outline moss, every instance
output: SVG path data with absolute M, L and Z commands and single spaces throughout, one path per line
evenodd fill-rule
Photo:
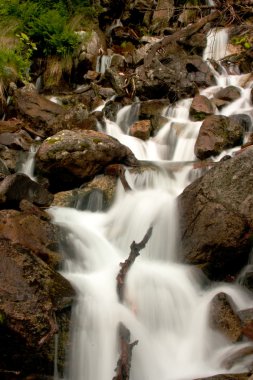
M 4 313 L 1 311 L 0 312 L 0 325 L 6 324 L 5 323 L 6 317 Z
M 48 137 L 45 141 L 49 144 L 53 144 L 60 141 L 61 140 L 60 137 Z

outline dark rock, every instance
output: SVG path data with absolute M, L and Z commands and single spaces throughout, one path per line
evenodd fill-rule
M 251 194 L 251 189 L 253 185 L 252 160 L 253 160 L 253 148 L 250 147 L 238 155 L 228 160 L 218 163 L 199 179 L 194 182 L 184 190 L 178 199 L 182 245 L 182 252 L 184 262 L 200 267 L 206 274 L 209 278 L 218 280 L 221 279 L 225 280 L 230 276 L 237 275 L 247 262 L 252 245 L 253 209 L 253 198 Z
M 212 156 L 221 153 L 224 149 L 233 147 L 242 143 L 244 134 L 244 129 L 240 123 L 236 119 L 218 115 L 211 115 L 206 118 L 202 124 L 195 145 L 194 151 L 196 156 L 200 159 L 204 159 Z
M 32 180 L 25 174 L 19 173 L 7 175 L 0 184 L 0 203 L 2 207 L 7 207 L 9 203 L 10 206 L 17 205 L 23 198 L 39 206 L 49 206 L 53 199 L 53 195 L 49 193 L 46 189 L 41 186 L 36 182 Z
M 39 206 L 49 206 L 53 199 L 53 195 L 51 194 L 43 187 L 36 182 L 30 179 L 27 175 L 20 173 L 10 175 L 6 176 L 0 184 L 0 203 L 2 208 L 19 204 L 19 203 L 23 198 Z
M 183 52 L 178 51 L 175 48 L 175 51 L 165 55 L 166 57 L 159 62 L 152 63 L 147 72 L 144 66 L 139 66 L 136 70 L 137 77 L 135 81 L 135 85 L 136 95 L 140 97 L 141 100 L 166 98 L 173 102 L 183 98 L 195 96 L 198 91 L 198 87 L 204 88 L 215 84 L 215 80 L 211 71 L 207 64 L 198 56 L 188 56 Z
M 69 311 L 75 293 L 68 281 L 62 277 L 59 273 L 55 272 L 29 250 L 6 239 L 0 239 L 0 246 L 0 280 L 1 298 L 0 313 L 1 317 L 0 332 L 0 362 L 1 370 L 10 370 L 17 371 L 24 375 L 35 372 L 45 375 L 52 375 L 54 363 L 54 334 L 58 331 L 60 340 L 59 345 L 66 348 L 70 316 Z M 63 371 L 62 365 L 66 353 L 59 352 L 59 362 Z

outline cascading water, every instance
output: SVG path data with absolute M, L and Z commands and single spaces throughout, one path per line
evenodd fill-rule
M 71 250 L 67 256 L 63 273 L 74 285 L 78 293 L 78 299 L 73 311 L 72 324 L 71 352 L 65 378 L 69 380 L 111 380 L 115 374 L 114 370 L 119 356 L 117 329 L 121 321 L 131 332 L 131 341 L 138 340 L 138 344 L 134 347 L 131 368 L 131 380 L 191 380 L 198 377 L 229 372 L 224 367 L 224 359 L 247 343 L 232 344 L 208 325 L 210 302 L 215 295 L 222 291 L 230 295 L 233 299 L 237 309 L 249 308 L 253 303 L 249 296 L 237 285 L 220 284 L 210 289 L 203 286 L 204 279 L 199 272 L 178 262 L 177 214 L 176 197 L 192 179 L 189 173 L 193 170 L 191 163 L 195 160 L 193 146 L 200 126 L 200 122 L 191 122 L 188 117 L 191 99 L 179 103 L 163 112 L 169 120 L 156 136 L 144 142 L 126 134 L 117 123 L 107 121 L 107 132 L 131 148 L 139 159 L 149 161 L 150 169 L 138 175 L 129 171 L 125 175 L 133 191 L 125 193 L 119 182 L 115 202 L 109 211 L 103 212 L 80 211 L 68 208 L 52 208 L 51 212 L 56 223 L 64 226 L 68 232 L 68 239 Z M 132 241 L 140 242 L 150 226 L 153 226 L 152 236 L 130 270 L 127 279 L 123 304 L 118 301 L 116 289 L 116 277 L 120 268 L 120 263 L 128 257 Z M 242 89 L 241 113 L 247 111 L 249 93 Z M 247 360 L 231 367 L 230 372 L 243 372 L 247 367 Z M 232 114 L 237 112 L 237 101 L 224 109 L 225 114 Z M 218 84 L 214 88 L 203 91 L 209 98 L 217 90 Z M 221 76 L 216 73 L 218 83 Z
M 34 169 L 35 163 L 34 158 L 39 147 L 39 145 L 31 145 L 29 152 L 26 159 L 21 166 L 20 172 L 27 175 L 33 180 L 35 180 L 34 173 Z

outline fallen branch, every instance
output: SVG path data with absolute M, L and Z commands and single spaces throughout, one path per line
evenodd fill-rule
M 145 249 L 146 244 L 150 238 L 152 233 L 152 227 L 150 227 L 146 233 L 143 239 L 140 243 L 135 243 L 137 242 L 133 241 L 130 247 L 131 249 L 129 256 L 124 262 L 125 263 L 120 263 L 121 268 L 117 276 L 117 292 L 120 302 L 124 301 L 123 300 L 125 283 L 125 279 L 128 272 L 131 266 L 134 262 L 136 258 L 140 255 L 140 249 L 141 251 L 144 247 Z
M 144 59 L 144 67 L 147 68 L 151 64 L 153 59 L 155 55 L 159 50 L 163 50 L 168 44 L 179 41 L 179 40 L 184 38 L 189 37 L 194 34 L 204 26 L 208 23 L 214 20 L 220 16 L 220 11 L 216 11 L 204 17 L 200 19 L 200 20 L 193 24 L 191 24 L 184 28 L 177 31 L 171 35 L 165 37 L 160 41 L 151 46 L 145 58 Z
M 130 372 L 132 355 L 132 351 L 134 346 L 137 345 L 138 341 L 137 340 L 132 343 L 130 343 L 130 331 L 121 323 L 120 322 L 119 328 L 120 350 L 121 352 L 120 357 L 117 363 L 117 368 L 115 369 L 116 373 L 116 376 L 112 378 L 114 379 L 112 380 L 129 380 L 130 376 Z
M 120 349 L 120 357 L 117 363 L 116 372 L 116 376 L 113 377 L 113 380 L 130 380 L 130 373 L 132 354 L 133 347 L 138 344 L 138 339 L 130 344 L 130 332 L 128 328 L 121 322 L 119 325 L 119 332 L 118 330 Z M 133 241 L 130 247 L 131 249 L 128 259 L 126 259 L 124 263 L 120 263 L 121 268 L 117 277 L 117 291 L 120 302 L 123 302 L 124 289 L 126 276 L 131 266 L 135 260 L 137 256 L 139 256 L 140 252 L 146 245 L 151 236 L 152 232 L 152 227 L 150 227 L 145 235 L 143 239 L 140 243 L 136 243 Z

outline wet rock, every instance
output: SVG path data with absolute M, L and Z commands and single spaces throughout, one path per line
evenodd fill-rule
M 130 135 L 140 139 L 145 140 L 149 139 L 149 138 L 151 134 L 151 124 L 150 120 L 142 120 L 134 123 L 130 128 Z
M 210 279 L 225 280 L 230 276 L 237 275 L 247 262 L 252 245 L 253 207 L 253 198 L 250 193 L 253 185 L 252 163 L 253 157 L 253 148 L 249 147 L 248 149 L 226 161 L 219 162 L 200 178 L 187 187 L 178 198 L 178 202 L 180 218 L 180 233 L 182 241 L 182 254 L 184 262 L 200 267 Z
M 123 163 L 127 165 L 136 165 L 137 161 L 132 152 L 125 146 L 121 144 L 115 139 L 101 132 L 78 130 L 74 131 L 64 130 L 45 140 L 38 151 L 36 157 L 36 167 L 38 171 L 49 178 L 52 187 L 61 190 L 67 190 L 74 187 L 75 183 L 80 185 L 84 180 L 88 180 L 98 174 L 102 173 L 108 164 L 113 163 Z
M 139 115 L 142 119 L 149 118 L 153 116 L 159 116 L 169 107 L 170 103 L 171 102 L 167 99 L 159 99 L 155 100 L 141 101 L 139 104 L 140 108 L 139 111 Z
M 195 96 L 190 107 L 190 111 L 189 112 L 191 120 L 196 121 L 204 120 L 207 116 L 214 114 L 215 110 L 215 108 L 211 101 L 206 97 L 202 95 L 198 95 L 196 96 Z
M 236 119 L 232 119 L 225 116 L 217 115 L 211 115 L 206 118 L 202 124 L 195 144 L 194 151 L 196 156 L 200 159 L 204 159 L 213 156 L 217 155 L 223 151 L 224 149 L 233 147 L 242 143 L 244 134 L 244 129 L 240 123 Z
M 210 309 L 210 325 L 213 329 L 217 329 L 233 343 L 239 340 L 242 334 L 242 325 L 240 319 L 235 312 L 232 298 L 225 293 L 218 293 L 211 302 Z
M 92 201 L 96 202 L 95 197 L 98 196 L 99 198 L 101 207 L 99 207 L 100 210 L 106 210 L 112 205 L 113 201 L 116 191 L 117 177 L 110 175 L 98 175 L 91 181 L 82 185 L 82 187 L 77 189 L 56 193 L 54 197 L 53 206 L 72 207 L 78 209 L 89 209 L 96 207 L 97 210 L 98 207 L 92 205 Z
M 239 88 L 234 86 L 229 86 L 225 88 L 220 90 L 215 94 L 215 98 L 230 102 L 234 101 L 240 98 L 241 94 L 241 92 Z
M 9 175 L 0 183 L 0 203 L 2 208 L 5 207 L 16 205 L 23 199 L 25 199 L 40 206 L 49 206 L 53 199 L 53 195 L 51 194 L 44 188 L 36 182 L 30 179 L 27 175 L 20 173 Z

